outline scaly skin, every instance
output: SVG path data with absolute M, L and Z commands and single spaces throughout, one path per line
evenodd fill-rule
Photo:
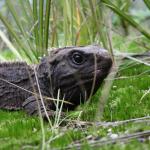
M 45 97 L 50 97 L 57 98 L 58 91 L 60 91 L 60 99 L 64 99 L 72 103 L 73 105 L 68 104 L 64 104 L 63 109 L 72 110 L 82 102 L 86 101 L 89 97 L 91 93 L 92 86 L 94 86 L 93 94 L 95 93 L 100 85 L 104 79 L 108 74 L 112 65 L 112 61 L 107 51 L 103 49 L 96 45 L 88 45 L 90 46 L 76 47 L 68 47 L 60 48 L 53 50 L 49 56 L 43 58 L 39 64 L 35 66 L 35 70 L 30 66 L 23 62 L 5 63 L 0 64 L 0 108 L 3 109 L 14 110 L 23 109 L 30 115 L 38 113 L 38 109 L 37 100 L 38 100 L 40 107 L 42 113 L 44 113 L 42 104 L 39 96 L 39 91 L 37 82 L 36 77 L 37 76 L 38 81 L 39 85 L 44 101 L 44 103 L 48 112 L 49 116 L 52 116 L 56 108 L 54 102 L 49 100 L 46 100 Z M 35 75 L 36 71 L 36 76 Z

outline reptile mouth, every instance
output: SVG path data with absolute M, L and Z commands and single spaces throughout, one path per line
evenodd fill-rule
M 64 96 L 65 94 L 65 99 L 74 103 L 77 103 L 75 102 L 80 100 L 80 102 L 83 102 L 87 100 L 91 94 L 91 93 L 95 93 L 96 89 L 97 90 L 101 83 L 100 80 L 97 79 L 97 75 L 96 74 L 96 78 L 95 81 L 93 77 L 85 80 L 84 81 L 83 79 L 81 84 L 72 85 L 72 86 L 68 88 L 63 90 Z M 100 69 L 98 72 L 99 73 L 101 73 Z M 91 90 L 94 89 L 94 91 Z

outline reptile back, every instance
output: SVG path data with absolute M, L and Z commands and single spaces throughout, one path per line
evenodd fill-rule
M 27 97 L 31 94 L 27 92 L 23 90 L 23 89 L 31 91 L 32 87 L 31 88 L 32 84 L 30 80 L 31 78 L 32 80 L 33 72 L 33 71 L 31 67 L 24 62 L 16 62 L 12 63 L 1 63 L 0 66 L 0 108 L 12 110 L 22 109 L 22 104 Z

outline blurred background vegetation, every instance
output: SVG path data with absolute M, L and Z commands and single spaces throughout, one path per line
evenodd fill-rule
M 38 62 L 38 58 L 48 53 L 47 49 L 53 47 L 59 47 L 71 45 L 76 45 L 99 44 L 112 52 L 112 48 L 115 52 L 116 49 L 125 52 L 142 52 L 150 49 L 150 34 L 149 30 L 150 26 L 150 0 L 119 0 L 115 1 L 105 0 L 40 0 L 12 0 L 0 0 L 0 52 L 4 52 L 0 57 L 2 60 L 3 55 L 9 55 L 8 59 L 9 58 L 13 59 L 13 56 L 18 59 L 22 59 L 34 63 Z M 5 50 L 8 49 L 12 51 L 8 54 Z

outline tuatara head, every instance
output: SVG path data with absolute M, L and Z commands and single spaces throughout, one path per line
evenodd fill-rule
M 61 99 L 63 98 L 68 101 L 69 101 L 74 104 L 73 106 L 69 105 L 68 104 L 68 109 L 72 109 L 76 106 L 85 101 L 89 98 L 89 96 L 94 94 L 97 90 L 101 84 L 104 79 L 108 74 L 112 65 L 112 60 L 110 56 L 106 50 L 101 48 L 97 45 L 88 45 L 90 46 L 71 47 L 67 47 L 56 49 L 51 53 L 51 55 L 47 57 L 43 60 L 43 64 L 48 64 L 46 65 L 42 65 L 38 67 L 41 68 L 40 73 L 41 75 L 45 75 L 49 79 L 50 85 L 49 90 L 52 96 L 56 97 L 57 98 L 58 91 L 60 90 Z M 43 67 L 47 65 L 47 68 Z

